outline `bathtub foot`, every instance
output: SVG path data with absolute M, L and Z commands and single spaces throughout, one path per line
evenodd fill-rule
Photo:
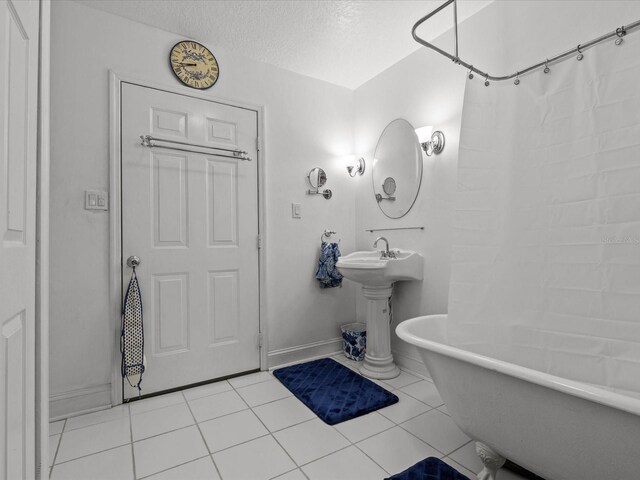
M 484 444 L 480 442 L 476 442 L 476 452 L 484 466 L 483 470 L 477 474 L 477 480 L 496 480 L 497 471 L 504 465 L 506 459 Z

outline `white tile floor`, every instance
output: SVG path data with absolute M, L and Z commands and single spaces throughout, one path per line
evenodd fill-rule
M 152 398 L 50 424 L 51 480 L 221 480 L 336 480 L 346 478 L 353 480 L 378 480 L 399 472 L 430 455 L 441 458 L 472 479 L 481 468 L 473 444 L 448 416 L 446 408 L 433 384 L 404 371 L 398 378 L 380 384 L 400 397 L 400 403 L 334 426 L 327 426 L 299 401 L 268 372 L 260 372 L 180 392 Z M 333 358 L 353 369 L 357 365 L 340 354 Z M 521 480 L 505 470 L 498 475 L 499 480 Z

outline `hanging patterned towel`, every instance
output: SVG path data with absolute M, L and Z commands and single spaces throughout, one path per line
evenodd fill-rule
M 121 331 L 121 350 L 122 356 L 121 371 L 123 378 L 126 378 L 129 384 L 140 391 L 142 376 L 145 370 L 144 359 L 143 311 L 141 294 L 135 270 L 133 267 L 133 272 L 128 286 L 124 301 L 122 316 Z
M 316 279 L 318 279 L 320 284 L 320 288 L 326 288 L 341 287 L 343 277 L 336 267 L 336 263 L 341 254 L 337 243 L 328 243 L 323 241 L 321 244 L 318 268 L 316 274 Z

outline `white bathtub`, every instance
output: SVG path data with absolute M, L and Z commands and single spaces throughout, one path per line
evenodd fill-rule
M 477 354 L 448 345 L 446 331 L 447 315 L 430 315 L 403 321 L 396 329 L 398 336 L 405 341 L 416 346 L 455 423 L 471 438 L 482 443 L 477 450 L 486 467 L 478 476 L 479 479 L 491 479 L 506 457 L 548 480 L 640 480 L 640 400 L 579 382 L 550 375 L 531 369 Z

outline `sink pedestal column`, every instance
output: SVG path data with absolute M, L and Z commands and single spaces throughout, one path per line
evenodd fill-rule
M 390 322 L 389 299 L 392 295 L 393 285 L 385 285 L 383 286 L 363 286 L 362 290 L 367 302 L 367 322 L 366 345 L 366 356 L 359 370 L 364 376 L 377 379 L 388 379 L 397 377 L 401 372 L 395 364 L 391 355 L 390 332 Z

